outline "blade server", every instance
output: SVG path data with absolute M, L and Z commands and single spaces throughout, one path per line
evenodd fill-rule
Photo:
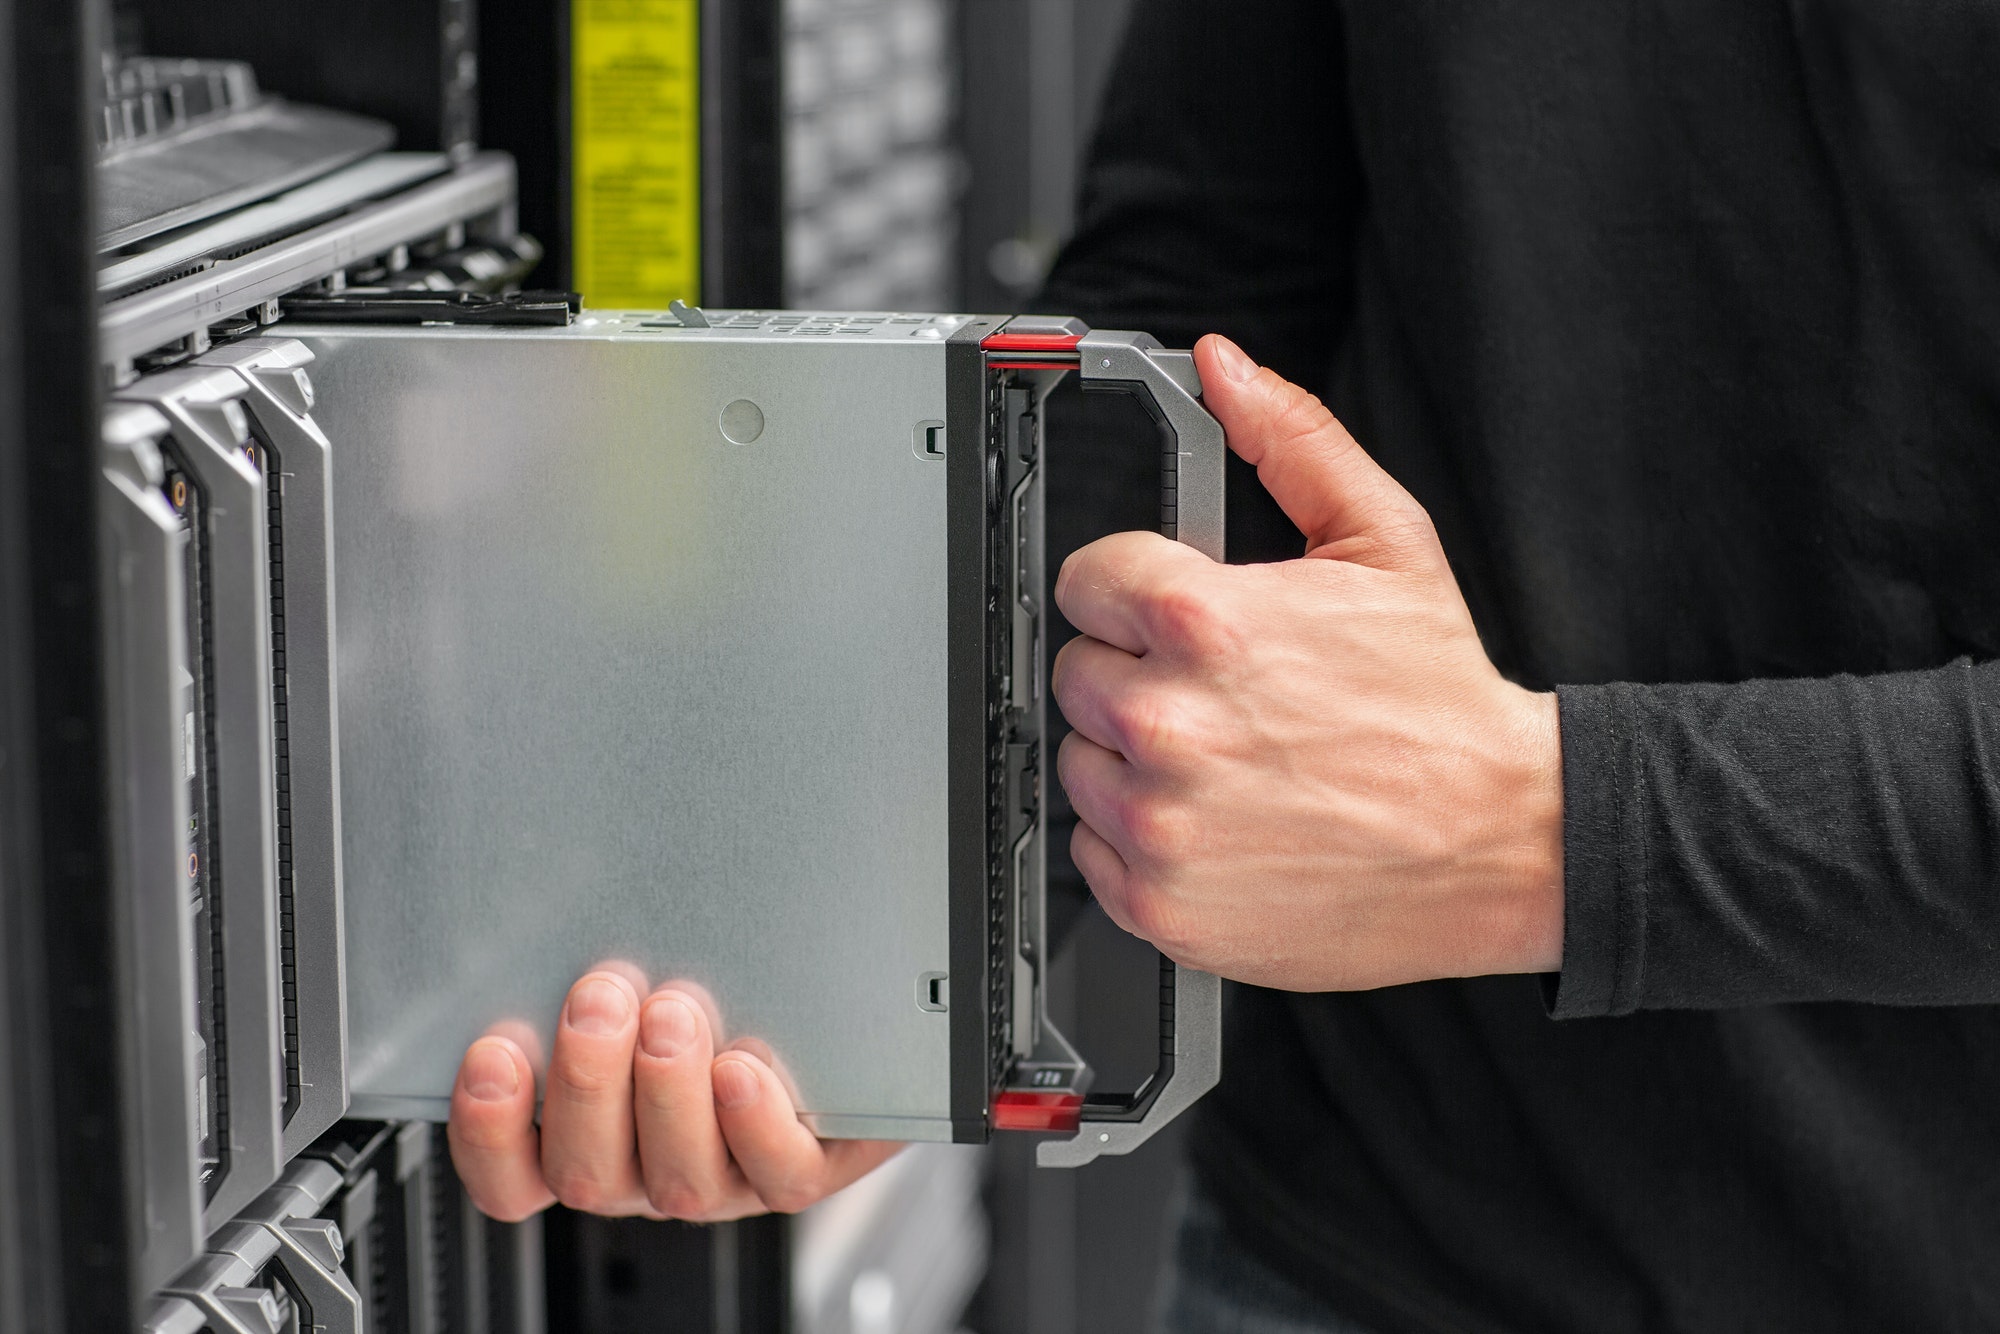
M 1139 1089 L 1106 1092 L 1046 1017 L 1042 481 L 1045 395 L 1062 376 L 1136 396 L 1161 427 L 1162 531 L 1221 556 L 1223 443 L 1187 354 L 1059 318 L 740 311 L 605 312 L 514 288 L 536 253 L 512 223 L 512 166 L 500 155 L 390 154 L 357 118 L 274 111 L 242 67 L 147 61 L 121 73 L 106 143 L 135 181 L 176 180 L 173 154 L 227 155 L 228 135 L 284 132 L 293 162 L 255 202 L 126 197 L 100 273 L 110 404 L 103 422 L 103 589 L 126 1068 L 125 1142 L 139 1171 L 131 1248 L 153 1330 L 432 1329 L 421 1294 L 485 1283 L 476 1255 L 532 1245 L 533 1229 L 496 1233 L 463 1212 L 435 1132 L 465 1042 L 501 1018 L 547 1025 L 574 975 L 609 955 L 706 984 L 734 1028 L 771 1042 L 822 1135 L 980 1142 L 999 1129 L 1055 1131 L 1040 1160 L 1066 1166 L 1133 1148 L 1212 1085 L 1218 1069 L 1218 983 L 1161 964 L 1159 1068 Z M 138 104 L 205 108 L 201 135 L 134 132 Z M 497 1328 L 533 1304 L 498 1292 L 482 1297 Z
M 1064 1128 L 1104 1120 L 1064 1161 L 1127 1147 L 1178 1104 L 1090 1099 L 1085 1067 L 1042 1019 L 1041 398 L 1063 372 L 1145 394 L 1170 427 L 1179 531 L 1212 544 L 1219 535 L 1220 431 L 1198 406 L 1191 362 L 1138 335 L 1091 333 L 1070 320 L 686 311 L 659 314 L 592 312 L 554 329 L 295 324 L 326 396 L 319 417 L 346 447 L 335 470 L 355 1107 L 372 1115 L 443 1116 L 459 1054 L 486 1024 L 506 1017 L 547 1029 L 571 980 L 607 956 L 707 986 L 730 1028 L 771 1042 L 824 1135 L 982 1142 L 992 1127 Z M 1213 983 L 1169 978 L 1179 1044 L 1147 1098 L 1200 1081 Z M 312 303 L 360 319 L 395 318 L 361 300 Z

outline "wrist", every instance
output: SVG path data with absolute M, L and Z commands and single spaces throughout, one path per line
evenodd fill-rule
M 1516 836 L 1510 881 L 1504 891 L 1512 906 L 1506 917 L 1513 923 L 1506 949 L 1512 957 L 1508 971 L 1528 973 L 1558 972 L 1562 965 L 1564 913 L 1563 791 L 1559 701 L 1554 692 L 1538 693 L 1511 686 L 1517 771 L 1512 781 L 1511 824 Z

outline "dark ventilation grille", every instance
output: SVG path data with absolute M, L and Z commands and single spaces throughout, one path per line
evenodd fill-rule
M 195 549 L 193 599 L 199 608 L 197 641 L 188 647 L 199 658 L 198 687 L 201 697 L 200 738 L 209 818 L 201 822 L 206 845 L 202 850 L 203 902 L 208 934 L 208 1019 L 211 1042 L 207 1060 L 213 1111 L 211 1129 L 218 1168 L 207 1187 L 211 1198 L 227 1173 L 231 1155 L 228 1026 L 224 936 L 225 884 L 215 812 L 221 811 L 215 730 L 217 703 L 215 699 L 212 584 L 212 560 L 207 534 L 207 497 L 193 481 L 194 473 L 178 458 L 175 464 L 189 480 L 192 516 L 189 538 Z
M 1007 712 L 1000 685 L 1012 666 L 1012 628 L 1011 581 L 1013 554 L 1005 511 L 1008 502 L 1005 459 L 1007 435 L 1006 386 L 1011 376 L 986 376 L 984 451 L 987 548 L 986 620 L 990 660 L 987 666 L 986 743 L 987 776 L 988 1000 L 989 1089 L 1003 1085 L 1012 1057 L 1012 981 L 1009 935 L 1011 860 L 1007 839 L 1010 803 L 1007 780 Z
M 302 1103 L 292 815 L 288 718 L 288 688 L 281 461 L 261 441 L 266 487 L 272 706 L 277 856 L 278 913 L 284 1068 L 283 1118 L 288 1123 Z

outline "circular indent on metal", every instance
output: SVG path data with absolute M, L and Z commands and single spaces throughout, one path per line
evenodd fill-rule
M 738 399 L 728 404 L 721 412 L 719 422 L 722 433 L 731 443 L 748 444 L 758 439 L 764 430 L 765 418 L 758 405 L 748 399 Z

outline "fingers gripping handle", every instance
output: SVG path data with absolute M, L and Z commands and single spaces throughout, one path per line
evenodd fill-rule
M 1165 350 L 1149 334 L 1100 330 L 1084 336 L 1078 345 L 1084 389 L 1135 394 L 1162 429 L 1161 531 L 1219 561 L 1224 557 L 1224 469 L 1226 445 L 1222 427 L 1200 404 L 1201 385 L 1190 352 Z M 1183 969 L 1161 958 L 1160 1064 L 1145 1086 L 1129 1098 L 1086 1101 L 1078 1134 L 1072 1139 L 1043 1141 L 1037 1148 L 1040 1166 L 1080 1166 L 1102 1155 L 1130 1153 L 1215 1086 L 1220 1074 L 1221 982 L 1214 975 Z

